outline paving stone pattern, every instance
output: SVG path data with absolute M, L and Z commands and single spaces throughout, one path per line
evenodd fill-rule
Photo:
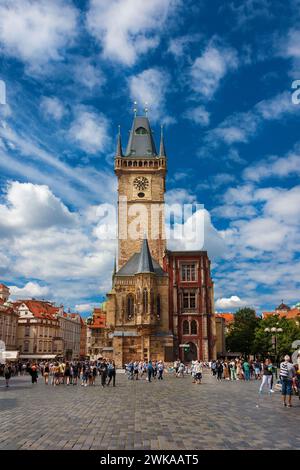
M 4 379 L 0 377 L 0 449 L 80 449 L 111 450 L 134 449 L 161 450 L 176 449 L 180 450 L 231 449 L 300 449 L 299 425 L 300 421 L 300 399 L 293 397 L 293 408 L 284 408 L 281 404 L 280 394 L 258 396 L 259 382 L 253 381 L 246 383 L 242 381 L 232 382 L 226 381 L 218 382 L 207 372 L 201 385 L 192 384 L 191 376 L 187 376 L 183 379 L 166 375 L 163 381 L 154 381 L 149 383 L 144 380 L 129 381 L 123 373 L 117 373 L 117 387 L 102 388 L 98 377 L 96 386 L 88 387 L 59 385 L 55 387 L 45 385 L 40 376 L 36 385 L 31 385 L 29 376 L 13 378 L 7 390 L 4 385 Z

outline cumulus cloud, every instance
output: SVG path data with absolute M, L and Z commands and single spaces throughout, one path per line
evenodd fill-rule
M 71 124 L 69 131 L 69 137 L 73 142 L 77 143 L 80 148 L 89 154 L 105 153 L 110 142 L 109 133 L 109 123 L 107 118 L 102 113 L 98 113 L 90 109 L 83 106 L 79 106 L 75 108 L 75 118 Z
M 243 176 L 245 180 L 256 182 L 272 177 L 278 178 L 282 178 L 295 175 L 295 176 L 300 175 L 300 154 L 297 148 L 290 152 L 284 157 L 274 156 L 267 158 L 247 167 L 243 172 Z
M 143 0 L 110 0 L 109 2 L 105 0 L 91 0 L 87 16 L 87 27 L 90 32 L 97 40 L 101 44 L 103 56 L 107 59 L 129 66 L 133 66 L 139 56 L 158 46 L 159 42 L 159 33 L 169 14 L 174 8 L 178 2 L 173 0 L 152 0 L 150 3 Z
M 40 107 L 43 114 L 48 118 L 52 118 L 56 121 L 60 121 L 64 115 L 65 113 L 65 108 L 62 102 L 56 97 L 48 97 L 44 96 L 43 98 L 42 96 Z
M 49 295 L 50 291 L 48 286 L 42 286 L 37 283 L 33 282 L 28 282 L 22 287 L 21 288 L 16 286 L 9 286 L 10 291 L 12 299 L 23 299 L 34 298 L 39 299 L 45 298 Z
M 2 52 L 7 55 L 12 56 L 24 62 L 28 66 L 30 70 L 42 72 L 45 69 L 42 67 L 50 61 L 56 61 L 62 59 L 62 53 L 72 42 L 76 35 L 77 19 L 78 14 L 77 11 L 71 2 L 59 0 L 41 0 L 38 2 L 31 0 L 4 0 L 0 6 L 0 41 Z
M 220 85 L 222 79 L 229 72 L 238 68 L 238 60 L 237 53 L 233 48 L 220 46 L 211 42 L 200 56 L 196 59 L 191 67 L 190 73 L 191 79 L 191 87 L 199 95 L 208 100 L 212 99 Z
M 35 185 L 31 183 L 20 183 L 16 181 L 11 183 L 8 187 L 6 195 L 6 204 L 0 204 L 0 231 L 3 235 L 17 230 L 32 229 L 44 229 L 55 226 L 69 226 L 75 223 L 76 218 L 60 200 L 54 196 L 48 187 L 43 185 Z
M 223 298 L 217 299 L 215 303 L 215 307 L 222 310 L 229 310 L 239 308 L 245 306 L 247 303 L 239 298 L 238 296 L 234 295 L 229 298 Z
M 174 122 L 174 118 L 167 116 L 165 108 L 166 104 L 166 95 L 169 90 L 170 77 L 164 70 L 156 68 L 150 68 L 134 76 L 130 77 L 128 81 L 130 93 L 132 100 L 137 102 L 144 107 L 144 103 L 148 102 L 149 113 L 152 122 L 156 122 L 157 120 L 161 120 L 166 123 Z

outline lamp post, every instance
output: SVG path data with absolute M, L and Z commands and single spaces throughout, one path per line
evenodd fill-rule
M 282 328 L 272 327 L 271 328 L 267 327 L 264 331 L 267 333 L 271 333 L 272 335 L 272 342 L 274 345 L 275 355 L 276 373 L 276 380 L 277 378 L 278 359 L 277 357 L 277 336 L 279 332 L 280 334 L 283 330 Z

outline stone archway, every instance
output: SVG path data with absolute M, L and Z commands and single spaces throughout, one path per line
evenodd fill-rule
M 198 355 L 197 348 L 196 344 L 192 342 L 190 342 L 188 343 L 190 347 L 188 352 L 184 351 L 184 362 L 190 362 L 198 359 Z

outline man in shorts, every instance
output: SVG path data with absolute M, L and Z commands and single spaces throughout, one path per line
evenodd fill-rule
M 280 377 L 282 385 L 282 396 L 283 406 L 293 407 L 292 406 L 291 402 L 292 390 L 292 386 L 293 378 L 296 374 L 295 369 L 293 365 L 290 361 L 290 356 L 286 355 L 283 362 L 281 362 L 280 367 Z M 288 396 L 288 405 L 286 402 L 286 396 Z

